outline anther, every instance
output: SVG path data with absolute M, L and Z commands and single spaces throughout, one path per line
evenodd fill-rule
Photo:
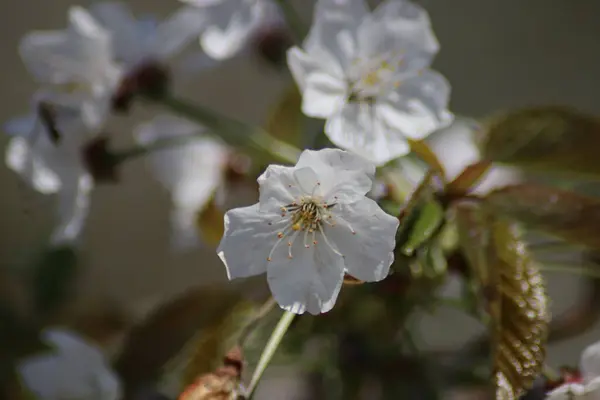
M 278 238 L 283 238 L 284 235 L 283 232 L 279 232 L 277 235 Z
M 272 261 L 272 258 L 271 257 L 267 257 L 267 261 L 270 262 Z

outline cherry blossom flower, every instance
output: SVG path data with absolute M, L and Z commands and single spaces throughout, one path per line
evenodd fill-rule
M 362 281 L 380 281 L 386 277 L 394 257 L 395 235 L 399 223 L 397 219 L 385 213 L 376 202 L 364 196 L 371 189 L 375 166 L 360 157 L 338 149 L 325 149 L 318 151 L 304 150 L 295 167 L 272 165 L 258 178 L 260 192 L 259 203 L 252 206 L 230 210 L 225 217 L 225 233 L 217 251 L 225 265 L 229 279 L 246 277 L 266 272 L 269 285 L 274 297 L 283 309 L 300 314 L 306 311 L 312 314 L 325 313 L 333 307 L 342 284 L 344 272 Z
M 69 26 L 66 30 L 46 31 L 35 31 L 28 34 L 20 41 L 20 54 L 26 66 L 30 72 L 59 103 L 70 102 L 82 107 L 84 121 L 88 126 L 96 128 L 102 125 L 111 108 L 111 97 L 121 78 L 122 70 L 114 61 L 110 34 L 82 7 L 74 6 L 69 9 Z
M 474 163 L 481 161 L 482 157 L 481 153 L 476 143 L 475 136 L 480 127 L 479 123 L 472 119 L 461 117 L 457 117 L 452 124 L 433 133 L 425 140 L 437 156 L 444 168 L 447 180 L 451 181 L 457 177 L 465 168 Z M 485 194 L 494 189 L 518 182 L 523 178 L 517 169 L 509 167 L 493 166 L 481 179 L 473 189 L 473 193 L 478 194 Z M 401 163 L 404 159 L 399 160 Z
M 206 135 L 202 136 L 203 127 L 187 120 L 169 115 L 161 115 L 148 122 L 138 126 L 135 133 L 137 141 L 143 145 L 151 145 L 165 139 L 180 137 L 184 140 L 192 135 L 198 138 L 181 145 L 153 151 L 149 158 L 152 168 L 161 184 L 171 192 L 174 205 L 171 219 L 173 235 L 172 234 L 173 245 L 178 249 L 186 249 L 198 243 L 196 224 L 197 215 L 211 200 L 225 180 L 225 174 L 229 153 L 227 146 L 216 140 Z
M 203 49 L 209 56 L 219 60 L 231 57 L 240 51 L 250 38 L 253 33 L 265 22 L 273 18 L 274 14 L 274 5 L 268 0 L 181 0 L 202 10 L 206 16 L 206 25 L 200 37 L 200 42 Z
M 76 239 L 82 230 L 88 211 L 90 200 L 90 195 L 94 185 L 93 178 L 87 167 L 83 152 L 86 144 L 94 137 L 84 122 L 81 109 L 68 104 L 59 105 L 55 104 L 49 105 L 43 102 L 44 95 L 41 95 L 39 100 L 34 103 L 34 109 L 30 115 L 12 120 L 5 125 L 5 129 L 12 137 L 6 150 L 6 165 L 17 173 L 35 190 L 44 194 L 58 194 L 58 215 L 59 223 L 52 236 L 52 240 L 55 244 Z
M 325 132 L 332 142 L 341 148 L 352 151 L 379 165 L 410 152 L 407 139 L 423 139 L 433 131 L 450 123 L 453 116 L 446 110 L 450 91 L 450 85 L 440 74 L 427 68 L 439 48 L 426 12 L 408 1 L 385 1 L 370 14 L 364 0 L 320 0 L 317 4 L 312 28 L 301 49 L 295 46 L 288 51 L 288 65 L 303 94 L 302 110 L 308 116 L 326 119 Z
M 37 398 L 50 399 L 83 399 L 116 400 L 120 399 L 122 395 L 121 384 L 102 351 L 98 346 L 86 340 L 74 332 L 61 328 L 48 328 L 43 333 L 43 339 L 55 349 L 50 352 L 26 358 L 18 366 L 18 371 L 25 385 Z
M 90 9 L 91 13 L 113 37 L 114 56 L 124 64 L 126 73 L 145 63 L 151 62 L 162 63 L 173 57 L 198 36 L 203 25 L 203 14 L 193 7 L 182 7 L 163 21 L 159 22 L 151 18 L 136 19 L 126 3 L 112 1 L 107 1 L 94 4 Z
M 550 392 L 545 399 L 550 400 L 596 400 L 600 399 L 600 341 L 587 347 L 582 354 L 580 364 L 583 382 L 573 382 L 562 385 Z
M 114 58 L 123 64 L 124 75 L 114 96 L 114 107 L 119 110 L 127 108 L 132 97 L 140 91 L 153 91 L 157 92 L 166 88 L 169 82 L 169 69 L 174 58 L 192 41 L 197 38 L 204 24 L 205 19 L 202 12 L 191 6 L 181 8 L 161 22 L 149 17 L 136 19 L 127 5 L 121 2 L 108 1 L 95 4 L 90 9 L 91 14 L 109 31 L 113 38 Z M 203 54 L 194 54 L 194 63 L 196 67 L 207 67 L 212 64 L 209 57 Z M 180 65 L 176 67 L 184 67 L 189 71 L 189 65 Z

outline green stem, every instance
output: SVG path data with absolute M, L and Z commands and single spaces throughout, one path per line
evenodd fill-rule
M 297 42 L 300 43 L 303 41 L 307 34 L 306 27 L 302 20 L 299 16 L 294 8 L 290 3 L 291 0 L 274 0 L 279 6 L 282 12 L 287 23 L 294 35 Z
M 195 136 L 176 137 L 160 139 L 146 145 L 137 145 L 127 149 L 111 152 L 110 155 L 114 161 L 115 165 L 131 159 L 146 155 L 152 152 L 159 150 L 185 145 L 202 137 L 194 135 Z
M 296 314 L 286 311 L 281 317 L 277 325 L 273 331 L 262 353 L 258 363 L 254 371 L 251 381 L 247 390 L 246 398 L 250 399 L 260 380 L 263 374 L 275 353 Z
M 158 100 L 158 102 L 176 114 L 199 123 L 205 126 L 216 135 L 232 146 L 253 150 L 267 162 L 276 161 L 291 164 L 296 163 L 300 153 L 299 149 L 275 138 L 262 129 L 225 116 L 221 115 L 214 111 L 196 104 L 191 104 L 184 100 L 176 97 L 167 95 Z

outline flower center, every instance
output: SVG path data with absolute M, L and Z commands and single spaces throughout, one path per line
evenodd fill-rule
M 374 102 L 376 97 L 380 95 L 391 86 L 396 87 L 402 82 L 398 79 L 398 75 L 403 64 L 403 55 L 391 52 L 378 57 L 371 59 L 356 58 L 352 63 L 348 74 L 351 91 L 348 101 L 353 102 L 366 102 L 370 103 Z
M 324 244 L 328 247 L 336 254 L 342 257 L 344 256 L 329 242 L 325 230 L 334 228 L 339 221 L 350 230 L 352 234 L 356 234 L 352 227 L 343 219 L 339 215 L 335 217 L 331 210 L 337 203 L 337 197 L 333 196 L 333 202 L 328 203 L 319 196 L 311 195 L 302 196 L 297 200 L 280 208 L 281 213 L 281 217 L 285 219 L 287 223 L 281 232 L 277 232 L 277 239 L 268 256 L 266 261 L 272 261 L 273 254 L 279 245 L 286 239 L 288 248 L 288 259 L 293 259 L 292 248 L 296 240 L 301 234 L 303 238 L 304 249 L 308 249 L 318 245 L 317 235 L 323 239 Z M 273 225 L 270 221 L 268 225 Z

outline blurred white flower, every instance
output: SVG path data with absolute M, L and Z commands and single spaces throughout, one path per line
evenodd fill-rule
M 468 166 L 482 160 L 481 153 L 476 144 L 475 139 L 475 135 L 480 126 L 476 121 L 468 118 L 459 117 L 449 126 L 439 130 L 429 136 L 426 141 L 439 159 L 445 170 L 447 180 L 452 181 Z M 475 186 L 473 193 L 478 194 L 485 194 L 494 189 L 519 182 L 522 178 L 521 174 L 517 168 L 498 166 L 492 166 L 488 171 Z
M 295 47 L 288 51 L 288 65 L 303 94 L 302 110 L 308 116 L 327 119 L 325 132 L 332 142 L 342 148 L 355 152 L 379 165 L 410 152 L 407 139 L 422 139 L 435 130 L 450 123 L 453 116 L 446 110 L 450 92 L 450 85 L 440 74 L 428 68 L 439 47 L 426 12 L 418 6 L 406 1 L 388 0 L 381 4 L 370 14 L 364 0 L 320 0 L 316 6 L 313 25 L 302 49 Z
M 91 127 L 100 127 L 111 108 L 111 97 L 122 76 L 122 70 L 114 61 L 110 34 L 98 24 L 96 20 L 82 7 L 74 6 L 69 9 L 69 26 L 66 30 L 35 31 L 26 35 L 20 42 L 20 54 L 27 68 L 42 85 L 61 103 L 67 101 L 82 107 L 84 121 Z
M 192 141 L 187 141 L 183 145 L 153 151 L 148 157 L 154 172 L 161 184 L 171 192 L 174 207 L 171 218 L 173 234 L 172 238 L 174 246 L 179 249 L 186 249 L 198 243 L 196 223 L 197 215 L 211 200 L 224 181 L 229 154 L 228 148 L 222 143 L 207 136 L 201 136 L 204 128 L 197 124 L 178 117 L 167 115 L 161 115 L 146 123 L 139 125 L 135 132 L 136 140 L 142 145 L 151 146 L 163 140 L 179 137 L 184 141 L 191 136 L 197 137 Z
M 12 137 L 6 149 L 6 165 L 17 173 L 35 190 L 44 194 L 58 193 L 58 226 L 53 233 L 52 242 L 56 244 L 76 239 L 82 230 L 88 211 L 90 200 L 89 196 L 93 188 L 93 179 L 86 166 L 84 156 L 84 146 L 92 137 L 81 116 L 81 109 L 68 105 L 47 105 L 41 99 L 34 104 L 34 109 L 30 115 L 12 120 L 5 124 L 5 129 Z
M 600 342 L 596 342 L 586 348 L 582 354 L 580 364 L 583 380 L 590 381 L 595 378 L 600 377 Z
M 136 19 L 126 3 L 112 1 L 108 1 L 94 4 L 90 9 L 91 14 L 109 31 L 113 38 L 114 56 L 124 64 L 125 74 L 129 74 L 134 70 L 145 64 L 166 64 L 169 59 L 173 57 L 198 36 L 204 24 L 205 19 L 202 12 L 193 7 L 182 7 L 167 18 L 161 22 L 150 18 Z
M 580 365 L 583 381 L 579 383 L 578 382 L 568 383 L 560 386 L 549 393 L 546 398 L 548 400 L 600 400 L 600 342 L 596 342 L 585 349 L 581 356 Z
M 600 377 L 598 377 L 585 384 L 575 383 L 569 383 L 561 386 L 549 393 L 546 398 L 548 400 L 600 400 Z
M 217 252 L 225 265 L 230 279 L 252 276 L 266 272 L 269 285 L 274 297 L 283 309 L 300 314 L 306 311 L 312 314 L 327 312 L 333 307 L 342 284 L 345 272 L 362 281 L 380 281 L 386 277 L 392 262 L 398 220 L 384 212 L 374 201 L 364 196 L 371 189 L 375 166 L 360 157 L 337 149 L 325 149 L 318 151 L 304 150 L 295 167 L 272 165 L 258 178 L 260 193 L 259 204 L 231 210 L 225 215 L 225 233 Z
M 253 32 L 265 21 L 273 17 L 273 4 L 268 0 L 180 0 L 198 8 L 205 13 L 206 25 L 200 37 L 200 42 L 204 51 L 210 56 L 216 59 L 225 59 L 231 57 L 240 51 L 250 38 Z
M 18 365 L 18 371 L 26 388 L 40 399 L 78 399 L 101 400 L 121 400 L 122 393 L 121 384 L 116 375 L 111 369 L 107 360 L 99 347 L 87 341 L 77 334 L 66 329 L 58 328 L 49 328 L 44 331 L 43 338 L 54 349 L 50 352 L 27 358 Z

